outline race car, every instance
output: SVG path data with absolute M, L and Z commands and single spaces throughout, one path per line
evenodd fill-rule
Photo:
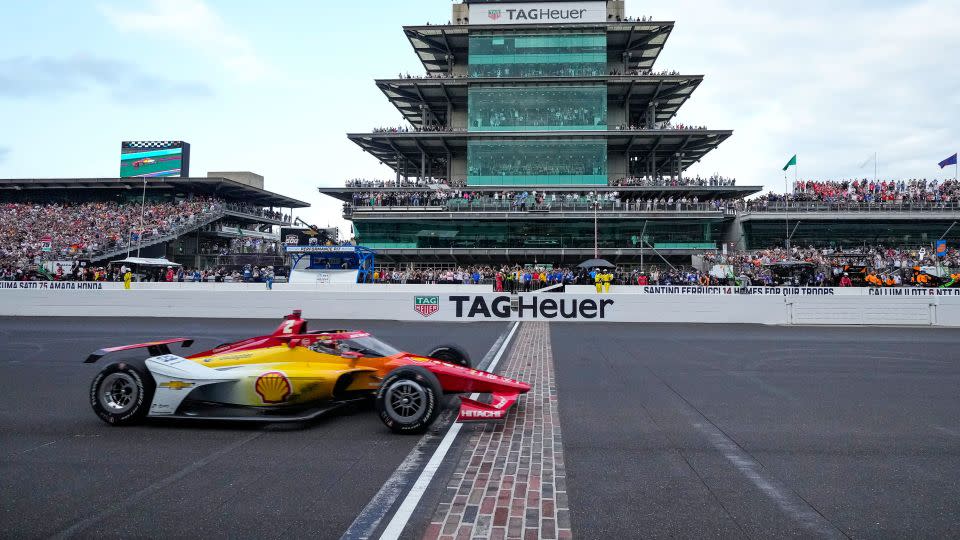
M 521 394 L 530 390 L 529 384 L 473 368 L 467 354 L 453 345 L 440 346 L 423 356 L 401 351 L 360 330 L 332 330 L 308 331 L 308 323 L 297 310 L 286 316 L 274 333 L 225 344 L 186 357 L 170 353 L 172 343 L 188 348 L 194 340 L 178 338 L 100 349 L 87 356 L 85 363 L 94 363 L 107 354 L 146 349 L 149 356 L 122 360 L 107 366 L 95 376 L 90 387 L 89 400 L 97 416 L 111 425 L 132 425 L 149 418 L 199 419 L 265 422 L 305 422 L 349 405 L 372 400 L 381 421 L 396 433 L 420 433 L 428 429 L 440 412 L 443 394 L 490 394 L 489 402 L 481 401 L 478 396 L 460 397 L 458 421 L 502 420 Z
M 152 164 L 156 162 L 157 161 L 151 158 L 144 158 L 134 161 L 132 164 L 134 168 L 138 168 L 142 165 Z

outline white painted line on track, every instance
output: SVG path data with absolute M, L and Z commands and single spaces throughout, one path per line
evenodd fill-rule
M 461 429 L 463 424 L 455 421 L 451 426 L 403 501 L 386 527 L 380 538 L 382 540 L 397 540 L 406 526 L 451 446 Z M 494 371 L 496 367 L 510 343 L 520 323 L 516 321 L 488 367 L 484 367 L 486 371 Z M 479 395 L 473 394 L 470 399 L 476 399 Z

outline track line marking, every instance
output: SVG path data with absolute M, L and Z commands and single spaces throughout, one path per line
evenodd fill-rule
M 139 502 L 143 499 L 194 472 L 220 457 L 229 453 L 243 445 L 263 435 L 266 431 L 260 431 L 243 438 L 183 468 L 175 473 L 157 481 L 129 496 L 121 503 L 115 504 L 100 512 L 80 521 L 52 536 L 55 539 L 63 539 L 72 537 L 85 530 L 96 523 Z
M 403 501 L 386 527 L 379 539 L 384 540 L 397 540 L 407 524 L 455 439 L 459 433 L 463 424 L 455 422 L 451 426 Z M 483 368 L 487 371 L 494 371 L 496 367 L 510 343 L 520 323 L 516 321 L 489 365 Z M 476 399 L 479 394 L 473 394 L 470 399 Z
M 691 420 L 691 425 L 697 430 L 743 475 L 786 514 L 809 531 L 821 538 L 850 538 L 809 502 L 798 493 L 782 482 L 680 393 L 647 365 L 647 370 L 686 405 L 689 409 L 685 412 Z
M 436 433 L 432 432 L 423 437 L 405 458 L 361 512 L 342 536 L 340 540 L 365 540 L 371 537 L 389 511 L 394 506 L 411 482 L 414 474 L 419 470 L 425 458 L 426 448 L 443 433 L 442 427 Z M 496 354 L 513 336 L 509 325 L 501 334 L 476 368 L 486 370 Z

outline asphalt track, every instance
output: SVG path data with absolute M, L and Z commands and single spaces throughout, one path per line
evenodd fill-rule
M 165 423 L 125 428 L 108 427 L 92 414 L 87 396 L 89 382 L 100 366 L 81 363 L 87 353 L 103 346 L 144 341 L 161 337 L 194 336 L 196 351 L 234 339 L 272 332 L 278 321 L 251 320 L 0 318 L 0 505 L 0 538 L 82 537 L 339 538 L 418 441 L 418 436 L 396 436 L 387 431 L 371 410 L 361 410 L 298 426 L 255 427 L 204 423 Z M 419 352 L 439 343 L 459 343 L 478 362 L 508 325 L 504 323 L 461 324 L 311 321 L 313 327 L 364 328 L 402 349 Z
M 582 325 L 582 332 L 569 332 L 570 325 L 552 324 L 552 343 L 556 367 L 573 535 L 583 538 L 780 538 L 785 537 L 944 538 L 960 536 L 960 359 L 957 330 L 885 328 L 797 328 L 718 325 Z
M 761 538 L 776 537 L 943 538 L 960 536 L 960 365 L 956 330 L 884 328 L 795 328 L 719 325 L 566 324 L 551 324 L 573 533 L 579 538 Z M 358 411 L 298 427 L 250 427 L 216 424 L 163 424 L 111 429 L 94 417 L 87 402 L 87 385 L 98 367 L 80 363 L 86 353 L 104 345 L 188 334 L 199 339 L 196 348 L 272 330 L 275 321 L 249 320 L 0 318 L 0 538 L 76 537 L 339 538 L 420 439 L 390 435 L 370 411 Z M 507 327 L 506 323 L 322 323 L 366 328 L 402 348 L 419 351 L 443 341 L 463 344 L 478 362 Z M 446 481 L 438 477 L 403 537 L 416 537 Z

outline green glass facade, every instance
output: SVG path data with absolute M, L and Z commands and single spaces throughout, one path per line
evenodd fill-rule
M 605 85 L 578 86 L 470 87 L 468 93 L 468 131 L 540 131 L 563 130 L 607 130 L 607 91 Z
M 437 221 L 354 221 L 355 233 L 360 243 L 374 249 L 407 248 L 533 248 L 548 249 L 571 248 L 593 248 L 594 232 L 592 220 L 558 220 L 503 221 L 477 220 Z M 599 244 L 601 248 L 611 249 L 640 247 L 639 235 L 643 233 L 645 241 L 651 244 L 695 244 L 715 246 L 715 241 L 721 237 L 722 222 L 689 220 L 679 221 L 648 221 L 644 230 L 644 220 L 601 220 L 599 228 Z
M 599 33 L 533 34 L 499 33 L 471 35 L 469 39 L 469 71 L 471 77 L 517 77 L 594 76 L 606 75 L 607 69 L 606 34 Z
M 799 222 L 792 218 L 788 221 L 744 221 L 743 227 L 748 249 L 760 249 L 771 246 L 783 245 L 786 228 L 790 228 L 792 245 L 802 247 L 832 248 L 883 245 L 929 246 L 943 235 L 950 245 L 960 244 L 960 228 L 951 226 L 952 220 L 908 221 L 887 220 L 813 220 L 805 219 Z
M 468 185 L 480 186 L 499 185 L 607 185 L 607 149 L 605 140 L 575 140 L 507 140 L 481 141 L 473 140 L 468 142 Z

